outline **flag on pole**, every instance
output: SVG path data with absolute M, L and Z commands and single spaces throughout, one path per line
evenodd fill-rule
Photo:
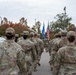
M 49 21 L 48 23 L 47 30 L 46 31 L 47 39 L 50 40 L 50 32 L 49 25 Z
M 45 24 L 43 22 L 42 34 L 43 39 L 45 39 Z

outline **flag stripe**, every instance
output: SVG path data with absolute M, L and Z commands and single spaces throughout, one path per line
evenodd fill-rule
M 49 40 L 50 38 L 50 34 L 49 23 L 47 27 L 47 33 L 46 31 L 47 35 L 47 39 Z

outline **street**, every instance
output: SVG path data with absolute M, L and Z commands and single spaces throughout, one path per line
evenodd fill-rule
M 50 56 L 49 58 L 49 53 L 45 51 L 44 51 L 41 57 L 41 62 L 40 60 L 41 66 L 38 66 L 37 69 L 39 71 L 33 72 L 33 75 L 52 75 L 50 68 L 49 62 Z

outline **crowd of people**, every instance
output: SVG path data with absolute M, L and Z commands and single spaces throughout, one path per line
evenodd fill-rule
M 51 69 L 53 75 L 76 75 L 76 44 L 75 46 L 76 38 L 76 33 L 73 31 L 68 31 L 70 32 L 64 31 L 62 31 L 60 32 L 56 34 L 55 33 L 55 38 L 49 42 L 49 47 L 48 48 L 50 57 L 50 61 L 49 61 Z
M 40 34 L 39 34 L 35 32 L 30 32 L 30 33 L 27 31 L 23 31 L 23 32 L 19 38 L 19 35 L 17 34 L 15 34 L 15 30 L 11 27 L 10 27 L 6 29 L 5 34 L 5 39 L 4 41 L 0 43 L 0 75 L 32 75 L 33 70 L 34 71 L 37 71 L 37 66 L 38 66 L 42 65 L 40 63 L 41 56 L 44 50 L 44 44 L 43 40 L 40 39 Z M 49 52 L 50 58 L 49 62 L 51 70 L 53 75 L 76 75 L 76 45 L 75 47 L 76 41 L 76 33 L 73 31 L 65 32 L 67 31 L 62 31 L 55 34 L 54 39 L 50 40 L 48 46 L 47 51 Z
M 43 42 L 39 37 L 40 35 L 36 33 L 31 32 L 30 34 L 28 31 L 23 31 L 22 35 L 20 38 L 18 34 L 15 34 L 15 30 L 11 27 L 10 27 L 6 29 L 5 33 L 5 37 L 6 41 L 5 39 L 4 41 L 0 43 L 0 75 L 32 75 L 33 70 L 34 71 L 37 71 L 37 66 L 40 66 L 40 62 L 42 51 L 43 53 L 44 46 Z

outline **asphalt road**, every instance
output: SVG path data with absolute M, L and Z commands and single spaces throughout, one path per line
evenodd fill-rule
M 42 54 L 40 64 L 41 62 L 41 66 L 37 67 L 37 70 L 39 71 L 33 72 L 33 75 L 52 75 L 52 73 L 50 69 L 49 60 L 50 59 L 49 54 L 48 52 L 44 51 Z

